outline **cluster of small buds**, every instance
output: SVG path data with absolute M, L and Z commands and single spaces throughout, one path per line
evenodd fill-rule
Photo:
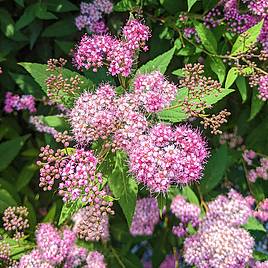
M 200 221 L 199 219 L 201 211 L 199 207 L 193 204 L 187 202 L 183 196 L 177 195 L 172 201 L 170 208 L 173 214 L 178 218 L 180 222 L 179 226 L 174 226 L 173 229 L 173 233 L 179 237 L 184 236 L 187 234 L 187 226 L 190 222 L 193 227 L 198 227 Z
M 8 261 L 9 261 L 10 257 L 10 245 L 6 243 L 2 242 L 0 242 L 0 263 L 1 265 L 1 261 L 5 263 Z
M 209 77 L 203 76 L 204 70 L 204 66 L 199 63 L 193 65 L 187 63 L 183 69 L 184 76 L 179 82 L 179 87 L 182 88 L 186 87 L 188 89 L 188 93 L 184 100 L 180 101 L 179 103 L 184 111 L 192 116 L 197 116 L 201 113 L 203 113 L 206 108 L 212 108 L 203 100 L 205 95 L 209 94 L 213 94 L 217 95 L 221 90 L 221 84 L 217 81 L 216 81 Z
M 42 116 L 30 116 L 29 119 L 29 123 L 33 125 L 36 129 L 38 132 L 45 133 L 49 134 L 53 136 L 58 136 L 59 134 L 59 133 L 56 129 L 45 124 L 42 119 Z
M 109 224 L 108 213 L 113 213 L 111 210 L 112 203 L 110 204 L 102 199 L 97 203 L 83 208 L 78 211 L 73 217 L 74 225 L 73 230 L 79 238 L 88 241 L 98 241 L 100 240 L 105 241 L 109 239 Z
M 249 267 L 254 268 L 268 268 L 268 261 L 262 261 L 264 262 L 258 261 L 255 262 Z
M 187 125 L 182 125 L 178 126 L 173 129 L 171 126 L 163 124 L 157 124 L 149 130 L 148 134 L 140 136 L 138 140 L 134 141 L 132 145 L 132 150 L 128 151 L 129 159 L 129 170 L 135 175 L 137 180 L 145 185 L 153 192 L 166 192 L 171 185 L 174 184 L 184 185 L 200 179 L 202 174 L 203 167 L 208 154 L 206 143 L 203 139 L 199 131 L 193 129 Z
M 75 95 L 78 91 L 78 94 L 80 90 L 80 86 L 83 82 L 77 74 L 76 76 L 69 78 L 64 78 L 62 73 L 58 73 L 60 74 L 52 74 L 48 77 L 46 81 L 47 91 L 47 96 L 54 102 L 58 102 L 63 101 L 64 97 L 63 93 L 67 93 L 70 95 Z
M 47 63 L 47 69 L 45 70 L 54 72 L 57 68 L 61 68 L 64 67 L 67 62 L 67 60 L 63 58 L 56 59 L 52 58 L 48 60 Z
M 247 165 L 251 166 L 252 165 L 252 161 L 256 158 L 257 155 L 255 151 L 251 150 L 245 150 L 242 155 L 243 159 L 247 164 Z
M 88 253 L 86 249 L 77 247 L 75 243 L 76 239 L 75 233 L 67 229 L 62 231 L 58 231 L 55 227 L 50 224 L 40 224 L 36 232 L 36 239 L 37 243 L 36 248 L 29 253 L 21 258 L 17 268 L 30 268 L 28 267 L 36 268 L 51 268 L 56 267 L 71 268 L 80 267 L 84 268 L 93 267 L 106 267 L 104 266 L 90 266 L 94 263 L 99 263 L 96 261 L 101 259 L 104 263 L 104 257 L 99 253 L 99 258 L 92 256 L 97 253 L 90 252 Z
M 109 35 L 91 35 L 93 36 L 84 35 L 81 40 L 74 55 L 74 63 L 78 69 L 83 69 L 81 68 L 89 69 L 93 67 L 93 71 L 96 71 L 105 64 L 109 65 L 108 70 L 112 76 L 119 75 L 126 77 L 130 75 L 136 52 L 140 48 L 146 51 L 146 46 L 144 44 L 150 37 L 150 29 L 139 21 L 134 19 L 133 20 L 129 20 L 123 29 L 123 38 L 120 40 Z
M 76 26 L 80 32 L 83 28 L 87 28 L 90 32 L 97 34 L 105 34 L 108 30 L 106 26 L 105 22 L 103 18 L 103 14 L 107 14 L 111 13 L 113 8 L 113 4 L 108 0 L 95 0 L 91 3 L 81 2 L 80 7 L 80 14 L 75 20 Z
M 37 161 L 37 165 L 40 166 L 40 181 L 39 185 L 44 191 L 51 190 L 55 182 L 55 180 L 59 180 L 64 166 L 66 165 L 67 161 L 65 152 L 59 149 L 55 152 L 48 144 L 47 146 L 43 147 L 40 148 L 40 152 L 39 157 L 42 159 Z
M 62 132 L 57 132 L 54 136 L 54 137 L 56 141 L 56 142 L 61 143 L 62 143 L 64 147 L 68 147 L 72 139 L 72 138 L 69 134 L 68 136 L 68 132 L 66 131 Z
M 226 110 L 228 109 L 225 109 L 221 111 L 216 115 L 214 114 L 210 117 L 202 117 L 201 125 L 202 124 L 203 124 L 205 129 L 210 128 L 211 130 L 211 134 L 215 135 L 220 134 L 222 134 L 222 131 L 218 128 L 220 128 L 222 124 L 226 123 L 227 121 L 226 117 L 230 116 L 232 114 Z
M 267 222 L 268 220 L 268 198 L 264 199 L 263 201 L 259 203 L 258 208 L 255 212 L 254 210 L 254 216 L 263 222 Z
M 159 222 L 159 210 L 157 202 L 158 201 L 154 198 L 142 198 L 138 200 L 137 200 L 134 214 L 132 222 L 130 229 L 130 233 L 134 236 L 143 235 L 152 235 L 156 224 Z
M 268 180 L 268 159 L 267 157 L 264 157 L 260 158 L 260 165 L 254 169 L 250 169 L 247 175 L 247 177 L 249 181 L 254 183 L 257 179 L 258 178 L 260 178 L 264 180 Z
M 29 228 L 29 222 L 27 217 L 28 215 L 28 209 L 25 207 L 20 206 L 16 207 L 9 207 L 5 210 L 2 218 L 3 222 L 3 225 L 4 229 L 12 235 L 14 239 L 19 239 L 23 237 L 26 229 Z
M 231 149 L 236 148 L 242 145 L 243 141 L 243 138 L 237 134 L 237 130 L 235 128 L 235 131 L 231 133 L 224 132 L 224 133 L 220 135 L 220 141 L 219 139 L 220 144 L 226 144 L 226 142 Z
M 134 82 L 134 93 L 137 100 L 139 102 L 143 105 L 147 112 L 157 112 L 163 109 L 169 105 L 176 97 L 177 89 L 174 84 L 168 82 L 165 78 L 158 70 L 149 74 L 142 74 L 137 76 Z
M 84 268 L 106 268 L 106 265 L 105 260 L 103 255 L 97 251 L 91 251 L 93 252 L 89 252 L 87 259 L 87 266 Z
M 6 92 L 5 96 L 4 105 L 4 110 L 6 113 L 10 113 L 14 111 L 28 110 L 28 111 L 32 113 L 36 112 L 36 106 L 35 108 L 36 103 L 35 102 L 35 98 L 31 95 L 21 95 L 23 96 L 16 95 L 11 93 L 13 92 Z
M 244 197 L 233 190 L 228 193 L 228 197 L 220 196 L 214 201 L 208 203 L 208 212 L 205 218 L 201 221 L 197 233 L 187 238 L 184 243 L 184 259 L 189 264 L 194 265 L 198 268 L 209 267 L 220 267 L 224 268 L 235 267 L 246 267 L 252 258 L 254 245 L 254 239 L 246 230 L 240 227 L 243 224 L 247 221 L 248 217 L 252 215 L 252 212 L 249 205 Z
M 184 36 L 189 39 L 194 38 L 196 42 L 196 43 L 200 43 L 200 39 L 194 27 L 186 27 L 188 28 L 184 28 Z

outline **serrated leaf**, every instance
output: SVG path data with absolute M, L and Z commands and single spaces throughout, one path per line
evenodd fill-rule
M 109 186 L 114 196 L 119 199 L 118 201 L 120 205 L 127 220 L 128 225 L 131 225 L 133 215 L 135 210 L 138 187 L 137 182 L 133 178 L 129 176 L 128 169 L 126 166 L 126 156 L 121 152 L 117 152 L 115 159 L 115 165 L 111 175 L 108 181 Z
M 250 47 L 256 43 L 259 35 L 261 31 L 263 24 L 263 20 L 261 21 L 249 29 L 245 32 L 239 35 L 232 48 L 231 55 L 234 56 L 242 52 L 244 52 L 248 51 Z
M 85 205 L 82 201 L 78 199 L 78 200 L 70 202 L 64 203 L 64 204 L 62 208 L 59 220 L 58 225 L 62 225 L 66 220 L 70 218 L 81 208 Z
M 251 103 L 251 108 L 249 121 L 253 119 L 260 111 L 264 104 L 264 100 L 263 102 L 262 100 L 258 98 L 258 94 L 259 94 L 256 88 L 253 88 Z
M 221 145 L 218 150 L 213 150 L 209 159 L 204 171 L 204 175 L 200 182 L 200 189 L 203 194 L 207 194 L 208 193 L 216 187 L 221 181 L 226 171 L 226 169 L 228 165 L 228 153 L 227 146 L 225 145 Z
M 260 222 L 255 218 L 251 216 L 248 220 L 246 224 L 243 225 L 243 226 L 246 230 L 261 231 L 266 232 L 266 230 L 261 222 Z
M 237 78 L 238 76 L 238 71 L 236 67 L 233 67 L 228 71 L 225 83 L 225 88 L 228 88 L 226 89 L 230 88 Z
M 223 82 L 225 78 L 226 70 L 226 68 L 222 60 L 223 59 L 221 59 L 217 57 L 211 57 L 211 62 L 210 66 L 213 72 L 218 76 L 220 83 L 224 83 Z
M 198 22 L 194 22 L 195 29 L 200 39 L 203 46 L 210 52 L 216 54 L 217 52 L 217 43 L 216 39 L 211 31 L 203 24 Z
M 169 64 L 173 57 L 175 50 L 174 46 L 173 48 L 166 52 L 160 55 L 154 59 L 141 66 L 137 71 L 137 74 L 151 73 L 150 72 L 158 70 L 159 71 L 163 74 L 165 73 Z
M 17 155 L 27 139 L 28 139 L 29 135 L 26 135 L 26 136 L 15 138 L 11 140 L 4 142 L 0 144 L 0 171 L 1 171 L 8 167 L 8 166 L 13 160 Z
M 189 12 L 192 7 L 198 0 L 187 0 L 188 8 L 188 10 Z
M 236 80 L 235 82 L 237 86 L 239 91 L 242 98 L 242 103 L 246 103 L 245 102 L 247 99 L 247 85 L 246 78 L 244 77 L 239 76 Z

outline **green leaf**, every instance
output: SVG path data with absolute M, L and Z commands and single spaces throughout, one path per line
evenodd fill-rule
M 30 49 L 32 49 L 37 40 L 37 39 L 39 36 L 41 32 L 43 27 L 43 23 L 40 21 L 36 21 L 32 23 L 31 24 L 29 27 L 29 31 L 31 32 L 30 37 Z
M 128 11 L 133 9 L 136 5 L 135 1 L 133 0 L 122 0 L 118 2 L 114 5 L 113 10 L 113 11 L 122 12 Z
M 15 0 L 16 3 L 22 7 L 24 7 L 24 0 Z
M 19 30 L 30 24 L 35 18 L 35 12 L 37 8 L 38 3 L 36 3 L 31 5 L 26 8 L 23 14 L 19 19 L 20 20 L 16 21 L 15 28 L 17 30 Z
M 238 71 L 236 67 L 233 67 L 228 71 L 225 83 L 225 88 L 228 88 L 226 89 L 230 88 L 237 78 L 238 76 Z
M 0 26 L 1 30 L 5 36 L 9 38 L 13 36 L 14 36 L 15 32 L 15 26 L 14 21 L 11 16 L 7 10 L 1 8 L 0 11 Z
M 157 198 L 158 206 L 160 212 L 160 216 L 162 219 L 163 209 L 165 208 L 166 204 L 166 198 L 162 195 L 164 194 L 159 194 Z
M 199 206 L 199 200 L 195 193 L 189 186 L 184 186 L 186 187 L 183 187 L 182 191 L 182 195 L 191 203 L 196 205 Z
M 175 107 L 178 100 L 183 100 L 187 96 L 188 92 L 187 88 L 183 88 L 179 90 L 176 100 L 172 102 L 171 107 L 174 106 L 174 108 L 166 109 L 162 111 L 157 114 L 158 118 L 165 121 L 169 121 L 174 123 L 183 121 L 184 120 L 188 118 L 188 115 L 183 111 L 182 111 L 181 107 Z M 203 102 L 205 100 L 207 104 L 211 104 L 210 105 L 214 104 L 223 98 L 227 95 L 234 91 L 233 89 L 223 89 L 220 93 L 216 90 L 209 95 L 205 95 L 203 99 L 202 98 Z M 198 100 L 195 101 L 198 102 Z
M 177 69 L 178 70 L 174 70 L 172 73 L 172 74 L 177 76 L 180 77 L 184 77 L 184 73 L 182 69 Z
M 67 41 L 63 41 L 55 40 L 55 42 L 64 53 L 68 54 L 74 46 L 74 42 Z
M 264 101 L 262 101 L 262 100 L 258 98 L 258 94 L 259 94 L 256 88 L 253 88 L 251 103 L 251 108 L 249 121 L 253 119 L 259 112 L 263 106 L 264 105 Z
M 253 254 L 254 260 L 260 261 L 264 261 L 268 260 L 268 254 L 267 254 L 263 252 L 258 251 L 254 251 Z
M 46 223 L 47 222 L 52 223 L 55 217 L 57 209 L 57 203 L 53 203 L 52 207 L 50 209 L 45 217 L 42 222 Z
M 248 220 L 247 223 L 243 225 L 244 228 L 248 230 L 259 231 L 267 232 L 266 231 L 266 230 L 261 222 L 260 222 L 255 218 L 251 216 Z
M 55 23 L 50 25 L 46 28 L 42 34 L 43 37 L 60 37 L 67 36 L 76 32 L 77 31 L 73 20 L 71 20 L 68 18 L 67 18 L 56 22 Z
M 18 178 L 16 182 L 16 189 L 19 191 L 24 187 L 30 182 L 35 173 L 38 169 L 36 165 L 37 164 L 31 163 L 26 165 L 25 165 L 21 171 Z
M 0 191 L 0 200 L 8 206 L 16 206 L 17 204 L 17 203 L 10 193 L 5 189 L 1 188 Z M 1 214 L 4 211 L 0 211 Z
M 244 52 L 248 51 L 250 47 L 256 43 L 261 30 L 263 25 L 263 20 L 261 21 L 249 29 L 245 32 L 239 35 L 232 48 L 231 55 L 232 56 L 234 56 L 242 52 L 244 53 Z
M 57 16 L 56 16 L 52 13 L 48 11 L 47 12 L 47 8 L 45 4 L 41 3 L 39 3 L 36 8 L 35 13 L 36 11 L 36 17 L 40 19 L 45 20 L 57 19 Z
M 160 55 L 154 59 L 141 66 L 137 71 L 137 74 L 140 74 L 149 73 L 157 70 L 164 74 L 165 73 L 170 62 L 173 57 L 175 50 L 174 46 L 173 48 L 166 52 Z
M 210 66 L 212 70 L 218 77 L 220 82 L 223 83 L 224 79 L 225 79 L 226 69 L 226 68 L 222 60 L 223 59 L 221 59 L 217 57 L 209 57 L 211 58 L 211 62 Z
M 22 202 L 21 201 L 20 197 L 16 188 L 14 187 L 13 182 L 10 178 L 4 179 L 0 178 L 0 188 L 7 190 L 15 200 L 18 203 Z M 10 176 L 12 176 L 11 174 Z
M 208 28 L 204 26 L 204 24 L 198 22 L 194 22 L 195 28 L 203 46 L 210 52 L 216 54 L 217 52 L 217 42 L 213 34 Z
M 235 80 L 237 81 L 235 81 L 238 88 L 241 96 L 242 98 L 242 103 L 246 103 L 245 102 L 247 99 L 247 85 L 246 78 L 241 76 L 240 76 Z
M 110 178 L 108 179 L 108 183 L 111 190 L 114 196 L 119 199 L 118 201 L 120 205 L 127 220 L 129 227 L 131 224 L 133 215 L 135 210 L 137 194 L 138 190 L 138 186 L 136 182 L 133 178 L 129 176 L 128 171 L 126 164 L 126 156 L 121 152 L 117 152 L 115 159 L 115 165 Z
M 80 9 L 75 5 L 69 1 L 67 0 L 49 0 L 45 2 L 47 3 L 47 9 L 52 11 L 55 12 L 65 12 L 76 11 Z
M 35 229 L 35 227 L 37 223 L 37 219 L 35 209 L 31 202 L 28 199 L 28 197 L 25 197 L 24 201 L 24 205 L 28 210 L 29 214 L 28 217 L 31 231 L 34 231 Z
M 12 140 L 7 141 L 0 144 L 0 171 L 1 171 L 8 167 L 8 166 L 13 160 L 17 155 L 27 139 L 28 139 L 29 135 L 28 135 L 21 137 L 12 139 Z
M 228 165 L 228 153 L 227 146 L 225 145 L 221 145 L 219 149 L 215 150 L 213 150 L 204 171 L 204 175 L 200 182 L 200 189 L 203 194 L 204 194 L 208 193 L 218 185 L 221 181 L 226 171 L 226 169 Z
M 64 203 L 63 207 L 62 208 L 59 220 L 58 225 L 61 225 L 75 213 L 81 208 L 85 205 L 82 201 L 78 199 L 78 200 L 72 202 L 68 202 Z
M 68 123 L 66 121 L 64 117 L 60 117 L 56 115 L 54 116 L 46 116 L 42 117 L 42 121 L 49 126 L 55 128 L 59 130 L 66 130 L 67 126 L 68 128 Z
M 189 12 L 192 7 L 198 0 L 187 0 L 188 6 L 188 10 Z

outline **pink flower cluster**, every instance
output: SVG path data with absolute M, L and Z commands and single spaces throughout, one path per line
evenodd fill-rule
M 87 266 L 84 268 L 106 268 L 106 264 L 104 258 L 104 256 L 97 251 L 93 251 L 88 254 L 87 261 Z
M 251 210 L 246 199 L 236 192 L 231 190 L 227 197 L 221 195 L 214 201 L 210 202 L 208 205 L 209 210 L 205 218 L 201 222 L 197 233 L 187 238 L 184 243 L 184 259 L 189 264 L 194 265 L 198 268 L 209 267 L 207 268 L 218 267 L 224 268 L 235 267 L 246 267 L 252 258 L 254 243 L 254 239 L 247 231 L 240 227 L 241 224 L 245 223 L 251 214 Z
M 55 227 L 50 224 L 40 224 L 36 232 L 36 240 L 37 244 L 36 248 L 28 254 L 23 256 L 18 264 L 18 268 L 30 268 L 28 267 L 37 268 L 52 268 L 61 265 L 61 267 L 66 268 L 85 267 L 83 268 L 100 267 L 106 267 L 104 261 L 104 257 L 100 253 L 92 252 L 88 253 L 86 249 L 77 247 L 75 243 L 76 238 L 74 233 L 66 228 L 61 234 Z M 103 264 L 103 266 L 92 266 L 92 263 L 98 262 Z M 94 256 L 98 254 L 98 257 Z
M 176 260 L 178 260 L 178 256 L 175 257 L 174 255 L 167 255 L 162 263 L 161 263 L 159 268 L 176 268 Z
M 171 103 L 171 101 L 175 99 L 177 93 L 177 89 L 175 85 L 171 83 L 169 83 L 161 73 L 156 71 L 149 74 L 142 74 L 137 76 L 134 82 L 134 91 L 135 97 L 139 103 L 143 105 L 147 112 L 157 112 L 163 109 Z
M 254 216 L 259 219 L 259 220 L 263 222 L 267 222 L 268 220 L 268 198 L 264 199 L 259 205 L 257 211 L 254 211 Z
M 252 266 L 252 268 L 268 268 L 268 261 L 260 262 L 261 261 L 256 261 Z
M 134 141 L 131 148 L 128 153 L 129 157 L 129 170 L 135 175 L 137 180 L 145 185 L 153 192 L 166 192 L 171 185 L 174 184 L 184 185 L 196 181 L 201 178 L 204 163 L 208 155 L 206 143 L 203 139 L 199 131 L 193 129 L 187 125 L 181 125 L 174 128 L 168 125 L 162 124 L 157 124 L 149 130 L 149 134 L 141 135 L 138 140 Z
M 6 113 L 10 113 L 14 111 L 28 110 L 28 111 L 32 113 L 36 112 L 35 102 L 35 98 L 31 95 L 23 95 L 21 96 L 12 94 L 12 92 L 6 92 L 4 104 L 4 110 Z
M 88 69 L 92 68 L 96 72 L 98 68 L 102 67 L 105 64 L 109 65 L 108 69 L 111 75 L 121 75 L 126 77 L 130 75 L 136 52 L 139 48 L 147 50 L 145 43 L 150 37 L 150 29 L 137 20 L 129 20 L 123 28 L 123 38 L 120 40 L 109 35 L 91 35 L 93 36 L 84 35 L 81 40 L 74 56 L 74 62 L 78 69 L 82 69 L 83 68 Z
M 174 198 L 173 199 L 170 208 L 172 212 L 180 221 L 179 225 L 177 226 L 173 226 L 173 230 L 172 228 L 173 233 L 179 237 L 184 237 L 187 233 L 187 226 L 190 222 L 193 227 L 198 227 L 200 221 L 199 219 L 201 211 L 199 207 L 193 204 L 186 202 L 185 198 L 179 195 Z
M 262 178 L 264 180 L 268 180 L 268 158 L 264 157 L 262 158 L 260 158 L 260 166 L 259 166 L 254 169 L 250 169 L 247 175 L 247 177 L 249 181 L 254 183 L 255 182 L 257 178 Z
M 58 131 L 54 128 L 47 125 L 43 122 L 41 117 L 39 116 L 30 116 L 29 121 L 30 124 L 34 125 L 34 126 L 38 132 L 50 134 L 53 136 L 57 135 L 58 133 Z
M 134 236 L 141 235 L 152 235 L 155 226 L 159 221 L 159 210 L 157 202 L 158 201 L 154 198 L 143 198 L 138 200 L 137 200 L 134 214 L 132 222 L 130 229 L 130 233 Z
M 89 31 L 96 34 L 103 34 L 107 32 L 107 28 L 105 24 L 105 22 L 103 18 L 103 14 L 107 14 L 111 13 L 113 8 L 113 4 L 108 0 L 95 0 L 91 3 L 81 2 L 80 6 L 80 10 L 81 14 L 75 19 L 76 26 L 80 31 L 84 28 L 88 28 Z
M 259 80 L 258 91 L 259 91 L 259 95 L 258 97 L 263 101 L 264 101 L 268 100 L 268 75 L 264 75 L 266 76 L 261 76 Z M 268 40 L 267 42 L 267 49 L 268 47 Z M 268 25 L 267 28 L 268 30 Z

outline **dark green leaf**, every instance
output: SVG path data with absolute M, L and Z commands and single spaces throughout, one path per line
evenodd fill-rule
M 204 175 L 200 182 L 200 188 L 202 193 L 204 194 L 208 193 L 218 185 L 221 181 L 226 171 L 226 170 L 228 163 L 228 152 L 227 147 L 226 145 L 222 145 L 219 149 L 215 150 L 213 150 L 204 171 Z
M 0 199 L 1 201 L 9 206 L 16 206 L 17 204 L 17 203 L 10 193 L 5 189 L 1 188 L 0 189 Z M 3 211 L 0 212 L 1 214 Z
M 42 34 L 43 37 L 60 37 L 67 36 L 76 32 L 77 31 L 73 20 L 66 18 L 68 19 L 63 19 L 54 23 L 55 24 L 50 25 L 46 28 Z
M 123 12 L 128 11 L 133 9 L 136 5 L 135 1 L 131 0 L 122 0 L 118 2 L 114 5 L 113 10 L 119 12 Z
M 226 68 L 222 60 L 223 59 L 221 59 L 217 57 L 211 57 L 211 62 L 210 66 L 212 70 L 218 77 L 220 82 L 223 83 L 224 79 L 225 79 L 226 69 Z
M 48 11 L 47 12 L 47 8 L 45 4 L 41 3 L 40 2 L 37 6 L 36 10 L 35 11 L 36 17 L 40 19 L 45 20 L 57 19 L 57 17 L 52 13 Z
M 75 11 L 79 10 L 78 7 L 71 2 L 67 0 L 48 0 L 47 2 L 46 0 L 48 10 L 50 10 L 54 12 L 66 12 Z
M 55 40 L 55 42 L 64 53 L 68 54 L 74 46 L 74 43 L 69 41 L 63 41 Z
M 262 100 L 258 98 L 258 92 L 256 88 L 253 88 L 251 103 L 251 109 L 250 116 L 249 120 L 252 120 L 260 111 L 264 104 L 264 100 L 263 102 Z
M 16 189 L 19 191 L 29 183 L 34 175 L 38 168 L 37 167 L 34 163 L 30 163 L 30 164 L 25 165 L 21 171 L 18 178 L 16 182 Z
M 126 165 L 126 159 L 125 155 L 121 152 L 117 152 L 115 160 L 115 166 L 112 172 L 111 176 L 108 180 L 108 183 L 112 192 L 115 197 L 119 199 L 119 203 L 122 209 L 127 220 L 129 226 L 131 225 L 132 219 L 135 209 L 136 204 L 136 200 L 138 189 L 137 182 L 133 178 L 129 176 L 128 169 Z
M 53 205 L 52 206 L 43 220 L 43 222 L 47 222 L 52 223 L 55 217 L 57 208 L 57 203 L 53 203 Z
M 29 136 L 28 134 L 27 136 L 25 136 L 17 138 L 4 142 L 0 144 L 0 171 L 1 171 L 8 167 L 8 166 L 13 160 L 17 155 L 22 147 Z
M 0 26 L 1 30 L 6 37 L 10 38 L 10 37 L 14 36 L 15 30 L 15 25 L 13 20 L 11 16 L 7 10 L 1 8 L 0 11 Z
M 26 8 L 23 14 L 16 23 L 15 26 L 16 30 L 19 30 L 30 24 L 35 18 L 35 12 L 37 8 L 38 4 L 36 3 L 31 5 Z
M 22 7 L 24 7 L 24 0 L 15 0 L 16 3 Z
M 235 81 L 240 93 L 242 98 L 242 101 L 244 104 L 247 99 L 247 84 L 246 79 L 247 78 L 240 76 L 235 80 L 237 81 Z

